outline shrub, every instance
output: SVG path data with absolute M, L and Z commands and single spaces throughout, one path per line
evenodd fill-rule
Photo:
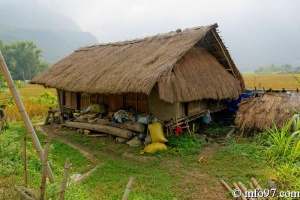
M 288 123 L 279 128 L 274 124 L 272 128 L 267 131 L 268 132 L 263 133 L 257 137 L 259 142 L 267 148 L 266 150 L 271 164 L 271 168 L 270 170 L 273 175 L 279 189 L 285 189 L 294 190 L 300 188 L 300 169 L 299 165 L 300 159 L 300 130 L 299 115 L 294 115 Z
M 200 149 L 203 144 L 203 143 L 196 138 L 195 135 L 190 135 L 186 133 L 182 134 L 178 134 L 180 135 L 177 137 L 174 135 L 170 135 L 172 136 L 168 137 L 168 146 L 171 147 L 168 152 L 171 154 L 180 154 L 184 155 L 191 154 L 195 154 L 199 153 Z
M 299 117 L 298 115 L 294 115 L 287 124 L 283 125 L 282 128 L 279 128 L 274 124 L 272 128 L 270 129 L 265 133 L 263 133 L 263 136 L 260 136 L 260 142 L 268 147 L 267 152 L 271 161 L 276 162 L 286 162 L 293 163 L 300 160 L 300 136 Z
M 41 104 L 46 105 L 50 107 L 57 107 L 57 97 L 53 95 L 49 92 L 43 92 L 38 95 L 38 97 L 32 97 L 28 99 L 31 101 L 36 102 Z

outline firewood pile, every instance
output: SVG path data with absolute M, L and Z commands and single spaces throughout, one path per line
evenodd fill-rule
M 111 137 L 115 138 L 116 142 L 123 143 L 131 141 L 133 139 L 136 141 L 134 146 L 139 146 L 145 138 L 147 130 L 147 126 L 152 120 L 152 116 L 144 115 L 138 115 L 133 112 L 122 110 L 117 111 L 113 113 L 113 112 L 98 113 L 92 112 L 81 112 L 73 113 L 73 117 L 65 121 L 64 125 L 67 127 L 77 129 L 77 132 L 84 134 L 90 137 Z

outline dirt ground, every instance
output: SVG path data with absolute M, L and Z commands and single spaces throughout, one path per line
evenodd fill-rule
M 171 187 L 179 189 L 189 197 L 185 199 L 198 200 L 210 200 L 208 199 L 217 200 L 228 199 L 225 188 L 220 183 L 220 179 L 207 173 L 205 166 L 201 172 L 197 166 L 198 165 L 209 165 L 212 154 L 225 147 L 217 143 L 205 145 L 198 157 L 200 159 L 202 156 L 207 163 L 204 163 L 200 161 L 196 161 L 194 169 L 193 166 L 185 167 L 183 165 L 184 158 L 176 157 L 172 157 L 164 158 L 163 168 L 164 167 L 170 168 L 175 173 L 180 173 L 184 174 L 181 180 L 177 180 L 179 182 Z M 128 145 L 128 149 L 123 149 L 119 152 L 117 147 L 121 145 L 111 139 L 107 138 L 96 137 L 91 139 L 91 143 L 97 144 L 98 143 L 105 142 L 105 151 L 97 150 L 91 145 L 87 146 L 79 142 L 75 142 L 70 139 L 74 135 L 79 135 L 75 130 L 59 131 L 58 127 L 40 126 L 36 126 L 36 128 L 41 134 L 48 135 L 53 139 L 61 141 L 78 150 L 92 162 L 96 165 L 101 162 L 98 159 L 99 155 L 120 157 L 120 152 L 122 152 L 122 157 L 133 161 L 144 162 L 150 162 L 154 159 L 159 159 L 155 157 L 139 155 L 135 153 L 130 152 L 130 148 Z M 82 135 L 84 137 L 88 137 L 83 135 Z

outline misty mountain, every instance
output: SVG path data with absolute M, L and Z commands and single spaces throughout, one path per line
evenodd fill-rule
M 71 19 L 46 7 L 36 3 L 33 1 L 13 1 L 15 2 L 7 1 L 1 1 L 0 5 L 1 9 L 0 16 L 0 39 L 8 43 L 12 41 L 26 40 L 35 42 L 39 48 L 43 49 L 44 60 L 50 63 L 54 63 L 73 52 L 75 50 L 80 47 L 98 43 L 97 39 L 90 33 L 82 31 L 80 27 Z

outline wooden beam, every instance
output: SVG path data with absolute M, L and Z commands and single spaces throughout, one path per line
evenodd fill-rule
M 232 64 L 229 59 L 224 48 L 223 49 L 223 45 L 216 34 L 215 35 L 214 30 L 211 30 L 212 33 L 219 45 L 222 50 L 223 54 L 223 55 L 228 63 L 229 66 L 232 70 L 232 74 L 235 76 L 233 77 L 237 77 L 235 73 L 234 72 Z
M 72 122 L 66 121 L 65 125 L 68 127 L 85 129 L 94 131 L 106 133 L 124 138 L 131 138 L 133 134 L 131 131 L 107 125 L 99 124 L 94 124 L 78 122 Z

